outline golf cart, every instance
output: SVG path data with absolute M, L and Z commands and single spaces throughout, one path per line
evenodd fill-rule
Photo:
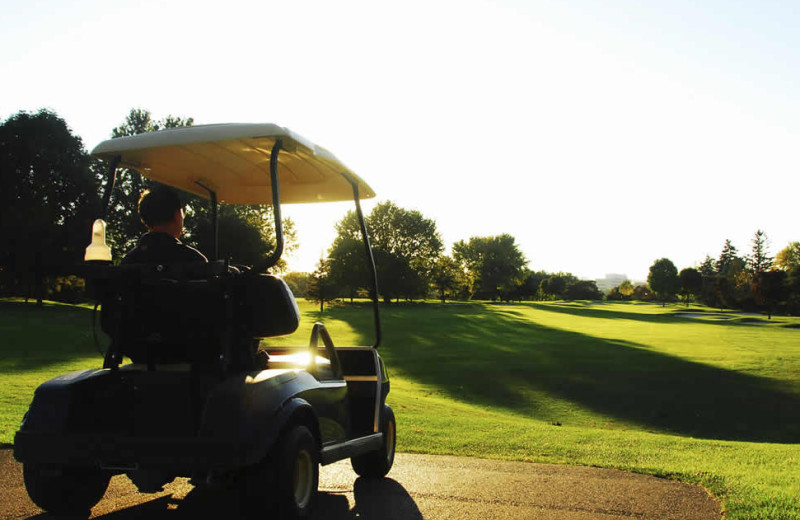
M 112 475 L 126 474 L 141 492 L 157 492 L 176 477 L 189 477 L 195 486 L 227 485 L 239 490 L 248 511 L 296 518 L 308 515 L 316 498 L 319 466 L 350 457 L 355 472 L 364 477 L 384 477 L 394 463 L 395 419 L 385 400 L 389 387 L 389 377 L 377 350 L 381 338 L 376 274 L 359 198 L 375 196 L 369 186 L 328 152 L 285 128 L 269 124 L 222 124 L 179 128 L 103 141 L 91 153 L 109 164 L 103 207 L 108 209 L 118 168 L 134 169 L 150 179 L 209 199 L 214 237 L 209 263 L 157 263 L 112 265 L 104 241 L 104 221 L 96 220 L 83 274 L 101 304 L 100 324 L 110 339 L 102 367 L 60 376 L 39 386 L 15 438 L 14 457 L 23 464 L 24 483 L 31 499 L 41 508 L 56 515 L 85 514 L 102 498 Z M 267 347 L 264 340 L 296 331 L 300 316 L 293 294 L 280 278 L 265 273 L 279 261 L 283 247 L 280 204 L 345 200 L 354 199 L 369 269 L 375 329 L 375 344 L 365 347 L 336 347 L 322 323 L 314 324 L 308 347 Z M 218 203 L 273 204 L 276 242 L 275 251 L 256 266 L 237 268 L 216 257 Z

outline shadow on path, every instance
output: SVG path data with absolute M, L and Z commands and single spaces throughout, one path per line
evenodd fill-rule
M 352 508 L 345 492 L 320 492 L 317 503 L 309 520 L 422 520 L 422 516 L 415 502 L 402 485 L 392 479 L 368 480 L 359 477 L 355 482 L 353 493 L 355 504 Z M 229 490 L 205 491 L 194 489 L 182 499 L 167 495 L 105 514 L 93 516 L 94 519 L 113 520 L 140 520 L 183 519 L 217 519 L 234 520 L 250 518 L 239 507 L 240 502 L 238 493 Z M 56 518 L 44 513 L 29 517 L 28 520 L 40 520 Z M 263 518 L 272 518 L 267 513 Z

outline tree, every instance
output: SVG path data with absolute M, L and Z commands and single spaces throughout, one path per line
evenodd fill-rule
M 360 289 L 369 285 L 369 271 L 363 243 L 360 237 L 356 238 L 351 236 L 339 234 L 329 251 L 330 271 L 332 285 L 337 288 L 338 293 L 349 297 L 352 302 Z M 337 224 L 337 229 L 351 217 L 349 213 L 343 221 Z
M 524 268 L 518 283 L 512 289 L 508 295 L 508 299 L 521 301 L 539 299 L 541 282 L 550 276 L 546 271 L 540 271 L 534 272 L 529 269 Z
M 738 251 L 729 239 L 726 239 L 725 243 L 721 252 L 720 256 L 715 265 L 717 273 L 724 275 L 727 275 L 734 260 L 738 258 Z
M 283 275 L 283 279 L 289 287 L 293 295 L 297 298 L 302 297 L 306 297 L 307 294 L 309 281 L 311 277 L 311 273 L 301 272 L 290 272 Z
M 785 271 L 776 270 L 772 271 L 763 271 L 759 273 L 757 280 L 757 286 L 755 290 L 757 296 L 758 302 L 766 308 L 768 315 L 768 319 L 771 319 L 773 311 L 776 305 L 787 297 L 788 293 L 788 288 L 786 285 L 787 274 Z
M 320 313 L 324 312 L 324 303 L 335 300 L 335 293 L 332 286 L 330 278 L 330 264 L 328 260 L 321 258 L 317 264 L 315 271 L 311 274 L 307 284 L 307 293 L 306 298 L 314 302 L 319 302 L 320 306 Z
M 679 274 L 681 290 L 685 302 L 688 307 L 691 298 L 699 296 L 702 292 L 703 284 L 703 276 L 700 271 L 694 268 L 687 268 L 682 270 Z
M 619 292 L 619 286 L 615 286 L 607 291 L 606 296 L 606 300 L 611 301 L 620 301 L 624 300 L 624 296 Z
M 274 250 L 276 245 L 273 212 L 272 206 L 221 204 L 218 209 L 218 258 L 226 259 L 233 264 L 251 266 L 264 259 Z M 198 197 L 192 197 L 191 218 L 187 219 L 184 240 L 202 251 L 212 251 L 213 235 L 210 203 Z M 297 248 L 296 230 L 291 219 L 285 218 L 282 222 L 284 241 L 284 250 L 289 253 Z M 286 267 L 286 262 L 282 257 L 272 271 L 282 272 Z
M 410 299 L 424 296 L 427 292 L 432 268 L 444 247 L 433 220 L 425 218 L 419 211 L 401 208 L 389 201 L 376 205 L 366 219 L 375 261 L 381 295 L 385 302 L 402 297 Z M 329 252 L 332 279 L 341 287 L 351 291 L 370 284 L 359 224 L 355 213 L 351 211 L 336 225 L 337 236 Z
M 579 280 L 568 285 L 564 293 L 564 300 L 603 300 L 603 293 L 598 289 L 596 282 L 593 280 Z
M 650 301 L 653 299 L 653 295 L 647 285 L 643 284 L 637 284 L 634 289 L 633 299 L 639 301 Z
M 620 295 L 622 295 L 625 299 L 629 299 L 634 293 L 635 289 L 632 283 L 628 280 L 624 280 L 618 287 L 618 291 Z
M 452 294 L 462 282 L 463 274 L 458 263 L 451 256 L 440 256 L 436 261 L 433 267 L 431 275 L 432 286 L 434 287 L 442 303 L 445 303 L 447 295 L 452 297 Z
M 680 288 L 680 281 L 677 270 L 672 261 L 666 258 L 663 258 L 658 260 L 651 266 L 647 281 L 650 288 L 661 300 L 664 306 L 667 300 L 673 298 Z
M 761 230 L 757 230 L 752 240 L 752 249 L 751 254 L 746 258 L 747 267 L 751 274 L 756 278 L 763 272 L 768 271 L 772 266 L 772 258 L 768 254 L 768 240 L 765 232 Z
M 752 287 L 755 280 L 754 276 L 747 267 L 746 260 L 741 258 L 735 258 L 731 264 L 728 272 L 726 276 L 729 281 L 728 285 L 729 289 L 727 299 L 727 305 L 732 308 L 751 308 L 755 306 Z
M 707 254 L 704 260 L 699 266 L 698 269 L 700 273 L 704 276 L 712 276 L 716 274 L 716 269 L 714 260 Z
M 97 186 L 90 169 L 90 160 L 79 137 L 73 135 L 66 122 L 53 112 L 43 109 L 34 114 L 20 112 L 10 117 L 0 125 L 0 269 L 3 273 L 6 290 L 18 293 L 21 285 L 28 281 L 35 281 L 37 302 L 41 305 L 44 288 L 44 274 L 60 272 L 82 260 L 84 251 L 90 240 L 91 223 L 98 205 Z
M 787 299 L 788 309 L 791 314 L 800 314 L 800 267 L 796 267 L 788 271 L 786 281 Z
M 508 234 L 502 234 L 497 236 L 483 237 L 472 237 L 466 242 L 462 240 L 457 242 L 453 246 L 453 257 L 470 274 L 473 281 L 472 295 L 493 300 L 497 299 L 502 289 L 510 287 L 521 275 L 527 261 L 515 242 L 514 237 Z
M 716 304 L 722 311 L 730 301 L 734 299 L 730 281 L 726 276 L 718 275 L 713 278 L 714 284 L 714 291 Z
M 777 267 L 788 272 L 800 268 L 800 242 L 795 241 L 790 243 L 776 255 L 774 262 Z
M 570 273 L 554 273 L 540 282 L 540 291 L 545 298 L 554 299 L 564 299 L 567 288 L 578 281 L 577 277 L 576 277 Z

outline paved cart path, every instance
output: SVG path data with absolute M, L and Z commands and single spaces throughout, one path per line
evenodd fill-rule
M 602 520 L 638 518 L 652 520 L 712 520 L 721 518 L 720 504 L 702 488 L 653 477 L 612 470 L 581 467 L 496 461 L 445 456 L 399 454 L 388 478 L 376 481 L 357 478 L 346 461 L 321 468 L 320 485 L 321 495 L 313 519 L 318 520 L 393 520 L 488 519 L 515 520 L 519 519 Z M 186 479 L 179 479 L 166 487 L 164 492 L 154 495 L 139 494 L 127 478 L 119 476 L 113 478 L 106 496 L 92 511 L 92 517 L 112 520 L 198 518 L 236 519 L 239 515 L 236 497 L 223 492 L 205 493 L 193 491 Z M 0 520 L 47 518 L 27 497 L 22 481 L 21 468 L 7 448 L 0 451 Z

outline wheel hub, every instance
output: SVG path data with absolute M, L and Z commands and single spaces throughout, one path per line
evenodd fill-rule
M 313 467 L 313 460 L 311 454 L 306 450 L 302 450 L 296 456 L 293 474 L 293 486 L 295 503 L 300 509 L 305 508 L 309 504 L 312 495 Z

